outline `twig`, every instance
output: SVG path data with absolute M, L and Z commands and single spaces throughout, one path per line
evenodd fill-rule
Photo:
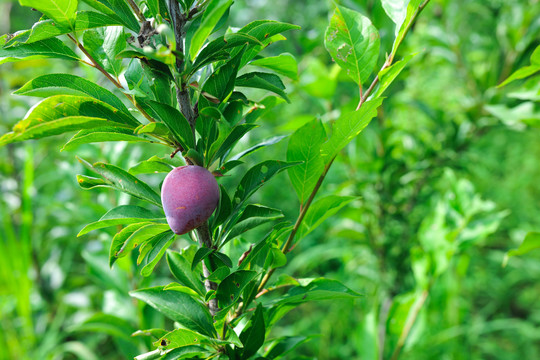
M 195 131 L 196 116 L 192 106 L 188 88 L 180 75 L 176 80 L 176 94 L 178 103 L 181 111 L 190 125 L 194 134 Z M 181 12 L 178 1 L 174 0 L 169 0 L 169 4 L 175 36 L 176 46 L 176 51 L 182 54 L 184 53 L 184 47 L 183 43 L 185 34 L 184 29 L 187 19 Z M 184 58 L 177 56 L 176 59 L 176 67 L 179 74 L 183 74 Z
M 288 253 L 290 250 L 295 236 L 300 227 L 305 216 L 313 200 L 328 172 L 335 159 L 335 157 L 330 160 L 330 161 L 325 167 L 324 171 L 319 178 L 313 190 L 305 204 L 301 207 L 301 211 L 291 232 L 287 240 L 283 246 L 282 250 L 284 254 Z M 270 278 L 273 274 L 277 268 L 272 268 L 262 279 L 257 291 L 259 293 L 263 290 Z
M 419 302 L 418 300 L 412 309 L 412 314 L 408 317 L 395 349 L 392 355 L 391 360 L 397 360 L 408 336 L 415 322 L 417 317 L 425 302 L 429 294 L 428 288 L 422 292 Z
M 146 19 L 140 9 L 137 5 L 133 0 L 127 0 L 128 3 L 134 12 L 137 16 L 140 22 L 143 23 L 147 20 Z
M 213 245 L 211 235 L 209 229 L 208 222 L 206 222 L 196 229 L 197 234 L 200 247 L 206 247 L 211 249 Z M 219 310 L 216 298 L 212 298 L 214 299 L 209 300 L 208 306 L 210 313 L 214 316 Z M 204 285 L 207 292 L 217 289 L 217 284 L 207 279 L 204 281 Z M 208 278 L 211 274 L 204 261 L 202 263 L 204 277 Z

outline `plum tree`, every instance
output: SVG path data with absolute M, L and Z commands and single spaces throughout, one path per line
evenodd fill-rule
M 168 223 L 173 232 L 179 235 L 184 234 L 200 226 L 207 220 L 217 207 L 219 199 L 219 187 L 213 174 L 206 169 L 202 167 L 194 165 L 189 165 L 176 168 L 169 173 L 164 180 L 161 192 L 162 203 Z

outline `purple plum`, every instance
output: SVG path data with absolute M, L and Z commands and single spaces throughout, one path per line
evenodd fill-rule
M 213 174 L 203 167 L 191 165 L 176 168 L 169 173 L 164 180 L 161 192 L 161 197 L 164 210 L 168 223 L 173 232 L 179 235 L 184 234 L 200 226 L 207 220 L 217 207 L 219 200 L 220 193 L 218 184 Z

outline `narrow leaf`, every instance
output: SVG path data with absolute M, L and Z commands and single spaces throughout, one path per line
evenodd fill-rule
M 191 263 L 180 253 L 168 250 L 167 253 L 167 261 L 170 270 L 173 275 L 181 284 L 186 286 L 203 296 L 205 292 L 202 283 L 191 269 Z
M 261 304 L 259 304 L 256 309 L 249 323 L 246 327 L 242 332 L 239 337 L 242 342 L 244 346 L 241 359 L 245 360 L 256 354 L 260 347 L 264 344 L 266 328 L 263 313 L 263 308 Z
M 151 275 L 154 269 L 157 264 L 162 258 L 166 251 L 175 240 L 175 234 L 170 230 L 162 233 L 155 236 L 148 241 L 145 245 L 151 245 L 151 249 L 147 252 L 143 261 L 144 265 L 140 272 L 142 276 L 147 277 Z
M 237 78 L 235 85 L 239 87 L 243 87 L 256 88 L 261 89 L 268 90 L 277 94 L 285 100 L 290 103 L 290 101 L 284 91 L 285 87 L 282 82 L 279 76 L 273 74 L 258 72 L 251 72 L 243 75 Z
M 98 173 L 103 176 L 107 183 L 105 186 L 111 187 L 120 190 L 140 199 L 145 200 L 158 206 L 161 207 L 161 201 L 160 196 L 145 183 L 120 168 L 110 164 L 102 163 L 96 163 L 90 167 Z M 82 159 L 78 160 L 84 163 Z
M 193 61 L 204 43 L 228 8 L 232 5 L 233 1 L 231 0 L 213 0 L 207 7 L 203 15 L 200 26 L 197 29 L 191 41 L 190 52 L 191 60 Z
M 172 320 L 179 323 L 187 329 L 195 331 L 207 336 L 214 337 L 216 333 L 212 323 L 212 317 L 205 306 L 187 294 L 183 292 L 172 290 L 163 290 L 162 286 L 144 289 L 130 292 L 130 295 L 148 304 Z
M 94 230 L 117 225 L 124 225 L 152 220 L 157 220 L 162 221 L 166 218 L 161 214 L 154 212 L 142 207 L 133 205 L 121 205 L 110 210 L 97 221 L 87 225 L 81 230 L 77 236 L 81 236 L 89 232 Z
M 63 147 L 61 151 L 67 150 L 83 144 L 102 142 L 119 141 L 142 142 L 153 142 L 150 140 L 139 136 L 133 135 L 133 130 L 124 128 L 112 127 L 100 127 L 97 128 L 81 130 L 70 139 Z
M 249 65 L 257 66 L 269 69 L 274 71 L 293 80 L 298 80 L 298 66 L 296 60 L 293 55 L 288 53 L 284 53 L 274 57 L 268 57 L 255 60 L 251 61 Z
M 13 93 L 19 95 L 45 97 L 49 97 L 55 95 L 87 95 L 103 102 L 122 112 L 132 118 L 132 116 L 127 108 L 118 97 L 108 90 L 84 78 L 75 75 L 67 74 L 47 74 L 38 77 L 28 82 L 21 88 Z
M 267 160 L 252 167 L 243 177 L 238 186 L 233 200 L 236 206 L 240 205 L 244 202 L 276 174 L 290 167 L 298 164 L 299 163 L 286 162 L 274 160 Z
M 54 58 L 68 60 L 79 61 L 80 59 L 72 49 L 56 38 L 52 38 L 35 42 L 31 44 L 23 44 L 5 48 L 1 47 L 5 44 L 6 36 L 0 39 L 0 64 L 16 61 L 25 60 L 31 60 L 41 58 Z

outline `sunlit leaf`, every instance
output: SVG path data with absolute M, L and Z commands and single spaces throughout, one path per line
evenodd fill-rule
M 375 67 L 379 54 L 380 41 L 378 32 L 369 19 L 358 12 L 345 8 L 341 6 L 337 6 L 334 14 L 331 19 L 325 34 L 325 46 L 329 53 L 339 66 L 346 70 L 347 75 L 350 77 L 359 85 L 365 82 Z
M 197 301 L 187 294 L 179 291 L 171 290 L 163 290 L 162 286 L 138 290 L 130 292 L 130 295 L 145 302 L 172 320 L 178 322 L 186 328 L 208 336 L 213 337 L 217 334 L 212 324 L 212 318 L 206 306 Z

